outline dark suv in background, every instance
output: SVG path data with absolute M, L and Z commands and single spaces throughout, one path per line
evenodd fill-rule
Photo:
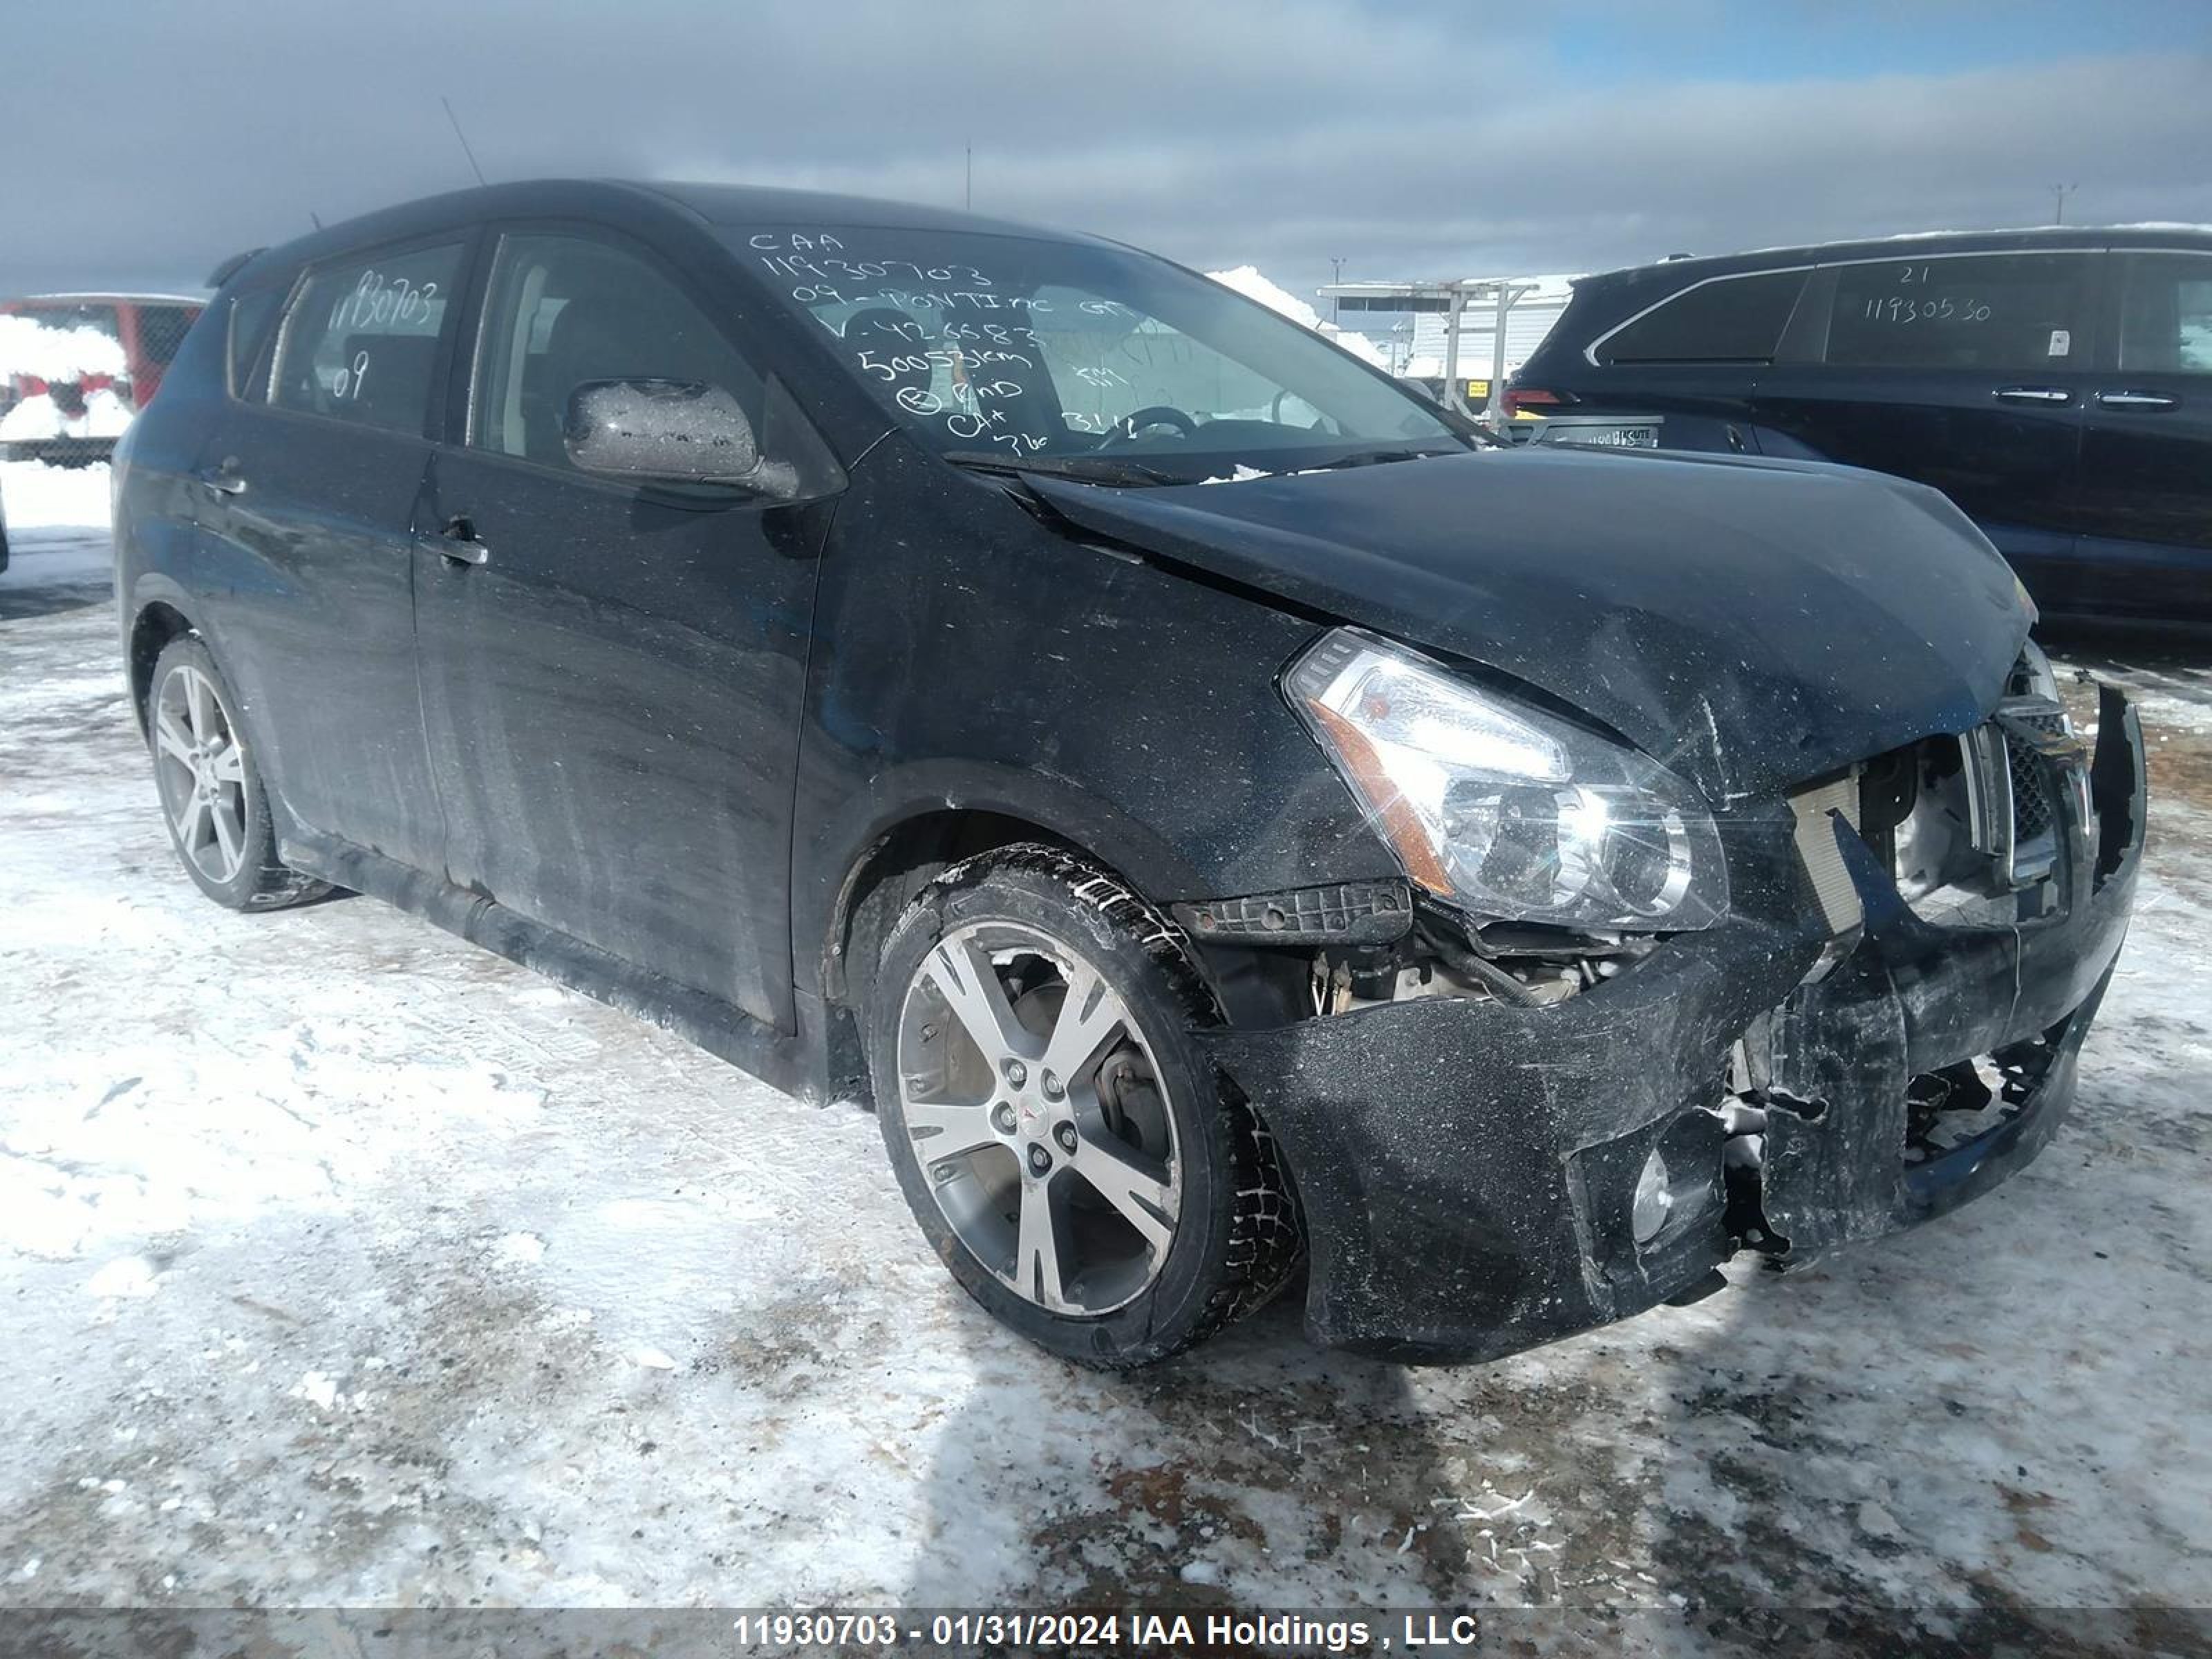
M 1537 439 L 1826 459 L 1876 469 L 1939 487 L 1994 540 L 2047 614 L 2212 623 L 2212 231 L 2115 228 L 1930 235 L 1665 262 L 1589 277 L 1506 396 L 1513 411 L 1547 416 Z

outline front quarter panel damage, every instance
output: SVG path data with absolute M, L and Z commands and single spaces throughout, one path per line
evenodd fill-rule
M 1490 1358 L 1636 1312 L 1696 1283 L 1727 1250 L 1717 1202 L 1642 1253 L 1627 1233 L 1628 1197 L 1648 1152 L 1681 1121 L 1717 1098 L 1729 1045 L 1752 1019 L 1782 1000 L 1819 957 L 1823 938 L 1791 918 L 1804 907 L 1784 813 L 1735 820 L 1732 837 L 1752 876 L 1741 883 L 1738 915 L 1705 933 L 1684 936 L 1632 969 L 1564 1003 L 1539 1008 L 1441 999 L 1412 1001 L 1262 1030 L 1227 1030 L 1213 1037 L 1217 1060 L 1256 1101 L 1297 1176 L 1313 1253 L 1307 1322 L 1319 1341 L 1407 1359 Z M 1721 1130 L 1711 1119 L 1702 1152 L 1719 1169 Z
M 1831 940 L 1782 812 L 1727 820 L 1735 911 L 1714 928 L 1668 939 L 1634 966 L 1565 1001 L 1538 1006 L 1433 997 L 1213 1036 L 1216 1060 L 1255 1103 L 1285 1152 L 1304 1206 L 1313 1257 L 1306 1320 L 1317 1341 L 1410 1360 L 1489 1359 L 1619 1318 L 1698 1288 L 1741 1243 L 1794 1266 L 1831 1249 L 1929 1219 L 2003 1181 L 2046 1145 L 2069 1107 L 2078 1056 L 2126 931 L 2141 852 L 2143 794 L 2141 735 L 2131 710 L 2106 694 L 2086 821 L 2069 803 L 2061 902 L 2011 926 L 1935 926 L 1914 915 L 1856 830 L 1831 819 L 1865 917 L 1850 954 L 1818 972 Z M 1673 1170 L 1711 1171 L 1711 1185 L 1639 1247 L 1629 1219 L 1638 1174 L 1656 1147 Z M 1764 1109 L 1765 1139 L 1747 1207 L 1739 1180 L 1723 1177 L 1723 1103 L 1749 1099 Z M 1929 1136 L 1953 1086 L 1986 1109 L 1940 1145 Z

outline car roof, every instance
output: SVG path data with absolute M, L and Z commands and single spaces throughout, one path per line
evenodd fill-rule
M 550 179 L 486 185 L 395 204 L 336 223 L 217 268 L 227 276 L 317 259 L 376 240 L 396 240 L 460 222 L 509 216 L 619 212 L 654 205 L 714 227 L 782 226 L 960 231 L 1109 245 L 1104 239 L 938 206 L 781 187 L 653 180 Z
M 114 302 L 204 307 L 207 301 L 204 295 L 159 293 L 88 291 L 84 292 L 41 293 L 0 299 L 0 304 L 16 305 L 70 304 L 90 302 Z
M 1693 278 L 1719 273 L 1938 253 L 2058 251 L 2107 247 L 2212 249 L 2212 225 L 2160 222 L 2103 226 L 2037 227 L 1977 231 L 1930 231 L 1875 238 L 1761 248 L 1723 254 L 1673 258 L 1615 269 L 1580 279 L 1578 286 L 1597 284 L 1661 270 Z
M 672 182 L 638 183 L 633 187 L 662 195 L 690 209 L 709 222 L 723 226 L 793 222 L 884 228 L 957 230 L 973 233 L 1048 237 L 1056 240 L 1097 241 L 1102 239 L 951 208 L 857 196 L 774 187 Z

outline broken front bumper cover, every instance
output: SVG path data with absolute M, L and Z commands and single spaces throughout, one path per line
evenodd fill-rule
M 1537 1008 L 1441 997 L 1407 1001 L 1263 1030 L 1224 1029 L 1212 1038 L 1218 1063 L 1258 1103 L 1296 1178 L 1311 1244 L 1307 1327 L 1316 1341 L 1401 1359 L 1490 1359 L 1626 1316 L 1703 1285 L 1737 1246 L 1721 1178 L 1729 1060 L 1739 1043 L 1758 1043 L 1768 1121 L 1757 1194 L 1765 1246 L 1790 1261 L 1929 1219 L 1999 1182 L 2039 1152 L 2071 1106 L 2077 1057 L 2127 928 L 2144 833 L 2142 745 L 2134 711 L 2109 689 L 2103 698 L 2088 824 L 2069 802 L 2055 912 L 2007 927 L 1933 927 L 1912 915 L 1863 842 L 1839 820 L 1835 829 L 1866 916 L 1856 948 L 1814 983 L 1805 981 L 1830 943 L 1795 853 L 1786 811 L 1739 823 L 1730 853 L 1735 914 L 1706 932 L 1677 936 L 1630 970 L 1562 1003 Z M 1916 1083 L 1993 1054 L 2006 1074 L 2006 1111 L 1964 1141 L 1911 1162 Z M 1639 1243 L 1631 1216 L 1639 1175 L 1658 1148 L 1670 1170 L 1711 1170 L 1710 1201 L 1682 1204 L 1656 1235 Z

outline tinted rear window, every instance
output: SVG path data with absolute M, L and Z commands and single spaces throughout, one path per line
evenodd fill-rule
M 359 424 L 420 434 L 428 410 L 436 352 L 450 313 L 464 247 L 453 243 L 337 262 L 313 270 L 280 331 L 270 400 L 278 406 Z
M 1716 278 L 1686 289 L 1602 341 L 1595 350 L 1598 361 L 1606 363 L 1765 362 L 1771 359 L 1808 274 L 1797 270 Z
M 1838 266 L 1825 361 L 1838 366 L 2008 370 L 2071 368 L 2085 349 L 2090 256 L 2075 252 L 1900 259 Z
M 2142 253 L 2128 256 L 2119 366 L 2125 371 L 2175 374 L 2212 374 L 2212 256 L 2190 253 Z

